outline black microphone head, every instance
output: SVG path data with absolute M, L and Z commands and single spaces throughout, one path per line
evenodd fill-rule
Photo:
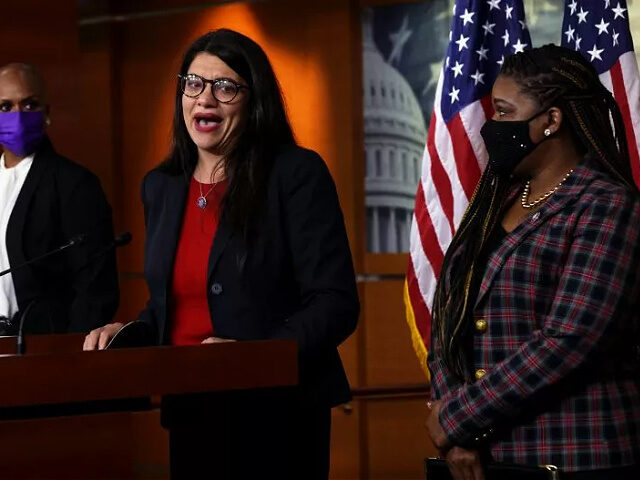
M 86 241 L 87 237 L 87 234 L 82 233 L 84 234 L 79 234 L 74 236 L 69 240 L 67 244 L 68 246 L 72 246 L 82 244 Z
M 118 235 L 114 238 L 114 244 L 117 248 L 118 247 L 126 245 L 130 243 L 132 239 L 132 235 L 130 232 L 126 231 Z

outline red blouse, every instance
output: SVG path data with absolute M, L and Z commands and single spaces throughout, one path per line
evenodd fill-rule
M 171 328 L 171 345 L 189 345 L 201 343 L 204 339 L 213 335 L 213 328 L 208 304 L 207 287 L 207 270 L 209 255 L 218 224 L 221 207 L 221 201 L 227 186 L 226 180 L 213 184 L 200 184 L 192 177 L 190 184 L 184 214 L 182 227 L 176 253 L 171 287 L 173 320 Z M 201 194 L 206 197 L 207 205 L 202 210 L 197 203 Z

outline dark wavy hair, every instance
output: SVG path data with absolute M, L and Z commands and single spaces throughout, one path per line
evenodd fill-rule
M 521 92 L 534 100 L 541 111 L 556 105 L 563 113 L 563 127 L 568 128 L 575 145 L 582 154 L 589 154 L 609 175 L 613 180 L 639 195 L 632 176 L 623 121 L 619 108 L 613 96 L 602 84 L 594 68 L 577 52 L 551 44 L 513 55 L 505 59 L 500 74 L 513 78 L 518 83 Z M 485 266 L 475 264 L 501 217 L 505 200 L 512 183 L 510 179 L 494 174 L 489 167 L 482 176 L 466 212 L 445 256 L 434 298 L 433 315 L 433 328 L 434 348 L 439 351 L 444 363 L 459 380 L 464 380 L 468 367 L 466 352 L 472 325 L 472 311 Z
M 287 116 L 280 87 L 267 56 L 257 43 L 240 33 L 227 29 L 218 29 L 201 36 L 188 49 L 184 55 L 179 74 L 186 74 L 195 56 L 203 52 L 219 57 L 246 82 L 250 90 L 248 104 L 248 118 L 240 135 L 223 159 L 225 173 L 229 183 L 223 202 L 224 217 L 234 229 L 245 233 L 259 210 L 260 199 L 265 190 L 268 176 L 277 151 L 285 145 L 296 144 Z M 182 108 L 182 93 L 179 81 L 176 81 L 172 147 L 168 156 L 159 168 L 173 175 L 183 174 L 187 179 L 193 174 L 198 158 L 197 149 L 186 128 Z

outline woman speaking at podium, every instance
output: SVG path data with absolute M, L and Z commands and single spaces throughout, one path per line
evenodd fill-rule
M 256 339 L 295 339 L 299 343 L 300 385 L 294 391 L 212 394 L 164 399 L 163 424 L 169 428 L 172 476 L 196 478 L 209 470 L 223 478 L 327 479 L 329 463 L 330 408 L 350 399 L 349 387 L 336 347 L 355 330 L 359 309 L 352 259 L 334 183 L 320 156 L 296 145 L 285 111 L 279 85 L 266 55 L 256 43 L 237 32 L 222 29 L 203 35 L 186 51 L 177 80 L 172 149 L 167 159 L 143 179 L 142 190 L 146 224 L 145 273 L 151 298 L 138 319 L 152 326 L 160 344 L 182 345 Z M 85 340 L 85 349 L 103 348 L 122 325 L 115 323 L 92 332 Z

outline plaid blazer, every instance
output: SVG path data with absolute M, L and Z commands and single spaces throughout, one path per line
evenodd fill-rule
M 464 383 L 456 382 L 440 360 L 436 330 L 428 362 L 432 381 L 432 398 L 443 400 L 440 421 L 452 444 L 468 446 L 488 443 L 495 461 L 535 465 L 552 464 L 567 472 L 616 467 L 640 462 L 640 377 L 638 373 L 638 358 L 640 299 L 640 202 L 636 196 L 614 182 L 586 158 L 556 193 L 538 210 L 507 235 L 489 257 L 473 311 L 472 367 Z

